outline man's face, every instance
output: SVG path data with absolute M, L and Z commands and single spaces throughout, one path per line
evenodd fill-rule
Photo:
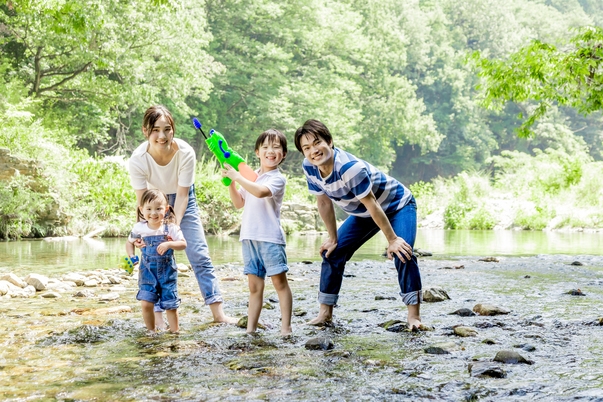
M 332 164 L 332 160 L 334 155 L 334 151 L 332 147 L 332 142 L 327 142 L 320 137 L 313 134 L 304 134 L 300 140 L 300 145 L 305 158 L 313 165 L 320 167 L 326 165 Z

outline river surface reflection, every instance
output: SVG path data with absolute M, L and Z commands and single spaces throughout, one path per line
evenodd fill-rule
M 489 255 L 524 256 L 544 254 L 603 255 L 603 233 L 565 232 L 499 231 L 454 231 L 427 229 L 419 229 L 415 246 L 421 249 L 431 251 L 435 258 L 445 258 L 449 256 L 484 256 Z M 125 255 L 123 238 L 83 239 L 73 239 L 29 240 L 10 242 L 0 242 L 0 273 L 12 272 L 18 275 L 24 275 L 33 272 L 49 275 L 58 274 L 75 270 L 87 270 L 116 267 L 121 256 Z M 287 252 L 290 263 L 305 260 L 315 261 L 319 260 L 318 250 L 325 237 L 322 233 L 315 235 L 296 235 L 288 237 Z M 215 264 L 238 263 L 242 261 L 240 244 L 236 236 L 207 236 L 212 258 Z M 385 237 L 380 233 L 362 247 L 355 255 L 353 260 L 380 259 L 386 245 Z M 178 262 L 187 263 L 185 252 L 176 253 Z

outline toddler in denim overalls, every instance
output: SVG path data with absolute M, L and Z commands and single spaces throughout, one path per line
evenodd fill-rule
M 126 246 L 129 256 L 133 256 L 135 246 L 141 248 L 142 255 L 139 270 L 139 277 L 138 281 L 139 289 L 136 298 L 141 301 L 143 317 L 148 331 L 155 332 L 154 304 L 158 304 L 166 313 L 171 332 L 179 332 L 179 327 L 177 310 L 180 304 L 177 289 L 177 269 L 173 251 L 182 250 L 186 247 L 186 242 L 178 225 L 169 222 L 174 215 L 167 212 L 172 208 L 168 204 L 167 196 L 158 190 L 147 190 L 142 194 L 139 210 L 139 217 L 140 221 L 135 224 Z

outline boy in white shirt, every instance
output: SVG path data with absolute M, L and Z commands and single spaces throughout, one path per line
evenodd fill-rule
M 280 224 L 280 211 L 285 190 L 286 180 L 277 166 L 283 161 L 287 153 L 287 139 L 279 130 L 269 129 L 261 134 L 256 141 L 255 152 L 260 160 L 260 168 L 256 171 L 259 175 L 255 182 L 250 181 L 230 166 L 226 165 L 222 175 L 231 179 L 232 183 L 229 187 L 229 193 L 234 206 L 238 209 L 244 207 L 240 236 L 243 248 L 244 272 L 248 278 L 250 293 L 249 300 L 247 334 L 256 332 L 263 303 L 264 279 L 266 275 L 270 277 L 278 295 L 281 312 L 281 335 L 291 335 L 292 294 L 286 276 L 288 269 L 285 248 L 285 236 Z M 237 190 L 235 182 L 239 183 L 242 188 Z

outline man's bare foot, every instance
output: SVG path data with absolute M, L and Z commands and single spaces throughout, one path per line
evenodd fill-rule
M 233 317 L 230 317 L 225 314 L 222 307 L 222 302 L 217 302 L 209 305 L 209 306 L 213 316 L 213 322 L 216 323 L 237 324 L 239 320 Z
M 410 330 L 414 330 L 414 329 L 418 330 L 420 329 L 422 325 L 420 315 L 420 304 L 415 304 L 413 305 L 409 305 L 407 306 L 408 310 L 408 316 L 407 320 L 408 326 Z
M 309 321 L 307 324 L 316 326 L 328 324 L 332 323 L 333 311 L 333 305 L 320 304 L 319 313 L 317 317 Z

